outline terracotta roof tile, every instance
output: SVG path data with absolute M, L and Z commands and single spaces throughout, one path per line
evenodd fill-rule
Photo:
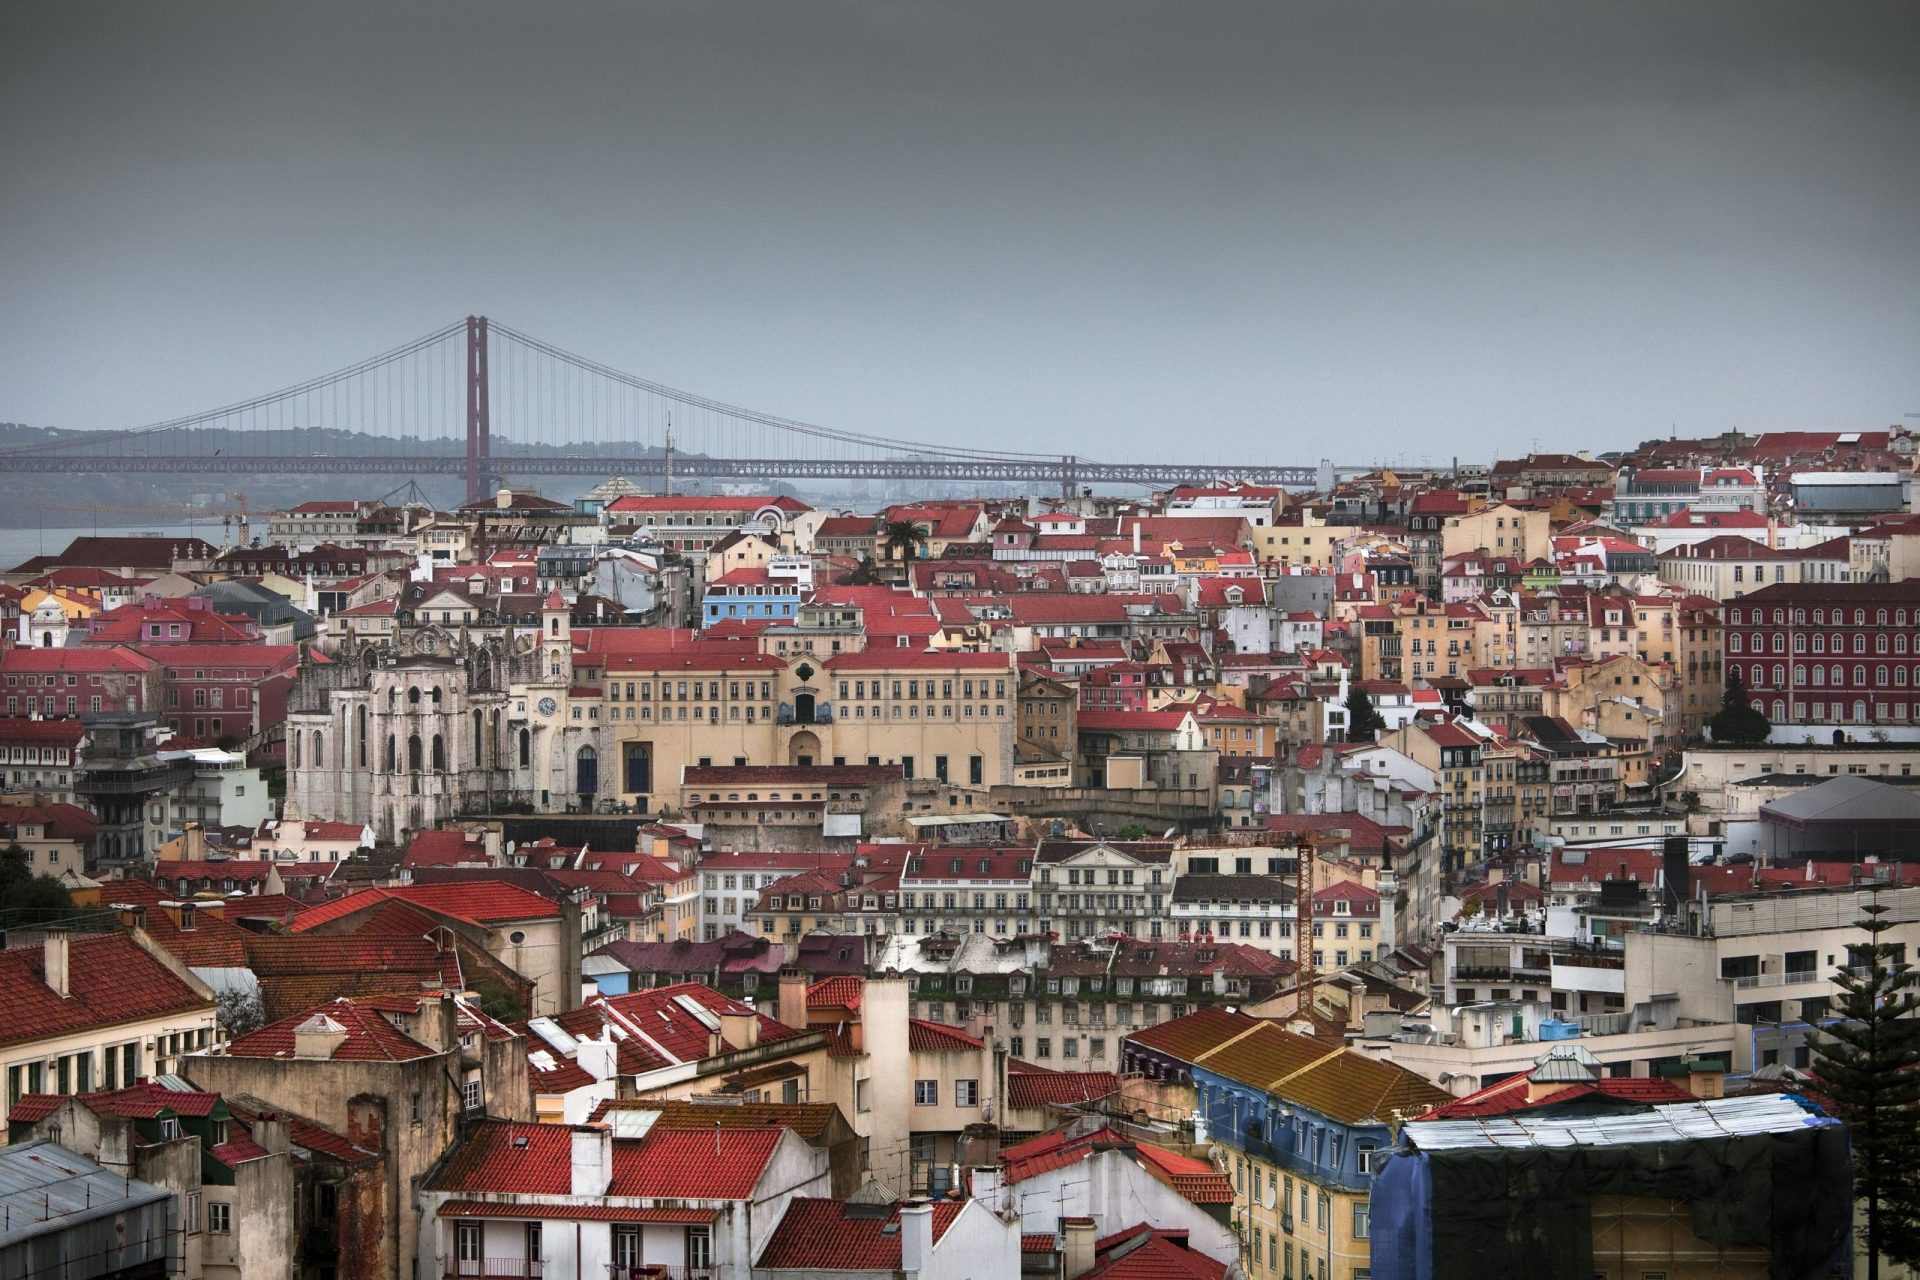
M 214 1005 L 125 934 L 75 936 L 69 941 L 68 994 L 64 999 L 46 985 L 44 947 L 23 947 L 0 951 L 0 1045 L 10 1045 L 169 1015 L 184 1015 L 210 1010 Z
M 230 1043 L 220 1052 L 235 1057 L 294 1059 L 296 1029 L 317 1015 L 324 1015 L 343 1028 L 346 1034 L 330 1056 L 335 1061 L 408 1061 L 434 1056 L 434 1051 L 400 1031 L 363 999 L 342 997 L 269 1024 Z
M 755 1266 L 755 1270 L 770 1268 L 805 1269 L 828 1271 L 864 1271 L 897 1272 L 902 1264 L 898 1205 L 886 1216 L 854 1216 L 843 1201 L 800 1197 L 792 1200 Z M 931 1235 L 936 1246 L 969 1202 L 942 1200 L 932 1203 Z
M 984 1047 L 984 1042 L 955 1026 L 914 1018 L 909 1020 L 908 1028 L 909 1050 L 917 1052 L 958 1052 L 979 1050 Z
M 1100 1071 L 1031 1073 L 1010 1071 L 1007 1082 L 1007 1106 L 1018 1109 L 1027 1109 L 1050 1105 L 1072 1105 L 1092 1102 L 1117 1093 L 1119 1089 L 1118 1077 L 1112 1073 Z

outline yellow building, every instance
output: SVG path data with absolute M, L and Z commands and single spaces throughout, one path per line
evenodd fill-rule
M 600 791 L 652 812 L 677 800 L 683 771 L 691 766 L 899 764 L 908 778 L 931 778 L 979 790 L 1013 781 L 1018 677 L 1011 654 L 925 651 L 885 648 L 820 658 L 745 652 L 736 647 L 693 645 L 650 652 L 608 653 L 585 661 L 605 668 L 598 707 L 615 774 L 600 779 Z

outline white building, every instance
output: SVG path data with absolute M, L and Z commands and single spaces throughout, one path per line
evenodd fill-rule
M 257 828 L 271 819 L 275 810 L 261 772 L 247 764 L 245 753 L 214 748 L 199 748 L 177 751 L 162 750 L 157 754 L 162 761 L 185 761 L 191 763 L 194 773 L 169 797 L 171 829 L 182 831 L 188 822 L 198 822 L 203 828 L 232 827 Z

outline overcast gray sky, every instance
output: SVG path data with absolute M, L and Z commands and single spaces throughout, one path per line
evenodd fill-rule
M 757 408 L 857 430 L 1129 460 L 1168 454 L 1267 461 L 1487 456 L 1530 446 L 1617 448 L 1669 430 L 1880 428 L 1920 405 L 1920 7 L 1912 4 L 1118 4 L 326 3 L 7 4 L 0 12 L 0 419 L 73 427 L 133 425 L 213 406 L 347 363 L 474 311 L 651 378 Z

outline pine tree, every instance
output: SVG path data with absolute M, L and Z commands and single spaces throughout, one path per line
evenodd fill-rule
M 1811 1037 L 1819 1087 L 1849 1127 L 1853 1150 L 1855 1194 L 1864 1205 L 1868 1280 L 1877 1280 L 1881 1256 L 1910 1264 L 1920 1259 L 1920 1016 L 1920 973 L 1905 963 L 1902 946 L 1881 939 L 1893 926 L 1876 896 L 1859 923 L 1868 939 L 1848 945 L 1848 967 L 1834 974 L 1840 993 L 1828 1010 L 1835 1019 Z
M 1348 737 L 1349 742 L 1374 742 L 1378 733 L 1388 728 L 1385 719 L 1378 712 L 1369 694 L 1356 684 L 1351 686 L 1346 702 Z
M 1772 725 L 1762 711 L 1750 704 L 1739 670 L 1736 666 L 1730 670 L 1726 681 L 1721 708 L 1708 722 L 1714 742 L 1725 743 L 1759 743 L 1768 740 Z

